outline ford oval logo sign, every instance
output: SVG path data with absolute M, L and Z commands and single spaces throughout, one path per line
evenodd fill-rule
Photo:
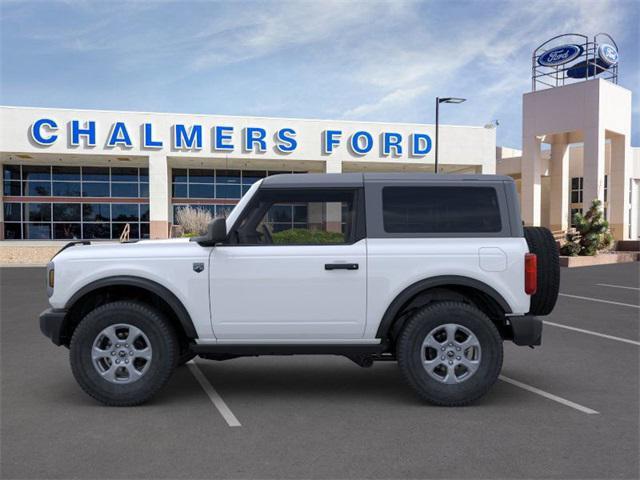
M 567 44 L 548 50 L 538 57 L 538 63 L 542 66 L 553 67 L 567 63 L 575 59 L 581 55 L 583 51 L 583 47 L 572 44 Z
M 618 61 L 618 53 L 617 49 L 613 46 L 609 44 L 601 44 L 598 49 L 598 58 L 608 66 L 614 66 Z

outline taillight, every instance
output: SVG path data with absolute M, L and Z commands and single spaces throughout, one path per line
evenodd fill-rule
M 525 293 L 529 295 L 535 294 L 537 289 L 537 255 L 528 252 L 525 256 Z

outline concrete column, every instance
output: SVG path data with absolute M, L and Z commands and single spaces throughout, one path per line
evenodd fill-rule
M 629 179 L 631 174 L 632 154 L 628 135 L 616 135 L 612 138 L 611 145 L 610 172 L 609 171 L 608 188 L 609 218 L 611 232 L 615 240 L 622 240 L 630 238 L 629 233 L 630 188 Z
M 333 202 L 326 205 L 326 231 L 341 232 L 342 209 L 340 203 Z M 327 159 L 325 166 L 325 173 L 342 173 L 342 162 L 338 159 Z
M 550 170 L 550 175 L 549 218 L 549 226 L 552 231 L 567 230 L 568 226 L 569 186 L 569 151 L 567 137 L 566 133 L 555 136 L 551 149 Z
M 604 186 L 605 164 L 605 131 L 598 126 L 584 130 L 584 137 L 583 162 L 583 212 L 586 212 L 590 207 L 593 200 L 598 199 L 604 203 Z
M 342 164 L 341 160 L 337 159 L 327 159 L 325 163 L 325 173 L 342 173 Z
M 523 143 L 523 151 L 521 171 L 522 171 L 522 191 L 521 195 L 522 203 L 522 218 L 526 225 L 533 226 L 539 226 L 541 213 L 541 176 L 542 172 L 541 149 L 541 141 L 536 135 L 524 136 Z
M 159 153 L 149 155 L 149 189 L 150 211 L 150 238 L 156 239 L 168 238 L 170 226 L 169 220 L 170 198 L 170 171 L 167 158 L 164 154 Z

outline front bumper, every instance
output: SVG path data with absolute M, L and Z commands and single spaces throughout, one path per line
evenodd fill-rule
M 516 345 L 525 346 L 537 346 L 541 345 L 542 333 L 542 320 L 532 315 L 524 315 L 522 316 L 509 316 L 508 319 L 511 326 L 513 338 L 512 339 Z
M 61 309 L 55 309 L 49 308 L 41 313 L 39 317 L 40 327 L 41 332 L 47 337 L 56 345 L 61 345 L 66 341 L 65 334 L 65 319 L 67 314 L 67 310 Z

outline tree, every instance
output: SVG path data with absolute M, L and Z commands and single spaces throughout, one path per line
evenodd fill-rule
M 613 238 L 609 231 L 609 225 L 604 216 L 601 206 L 601 201 L 595 198 L 586 214 L 576 213 L 573 218 L 575 226 L 575 232 L 571 232 L 567 233 L 566 238 L 567 242 L 562 246 L 561 251 L 562 255 L 574 256 L 578 255 L 583 256 L 592 256 L 603 250 L 609 248 L 613 242 Z

